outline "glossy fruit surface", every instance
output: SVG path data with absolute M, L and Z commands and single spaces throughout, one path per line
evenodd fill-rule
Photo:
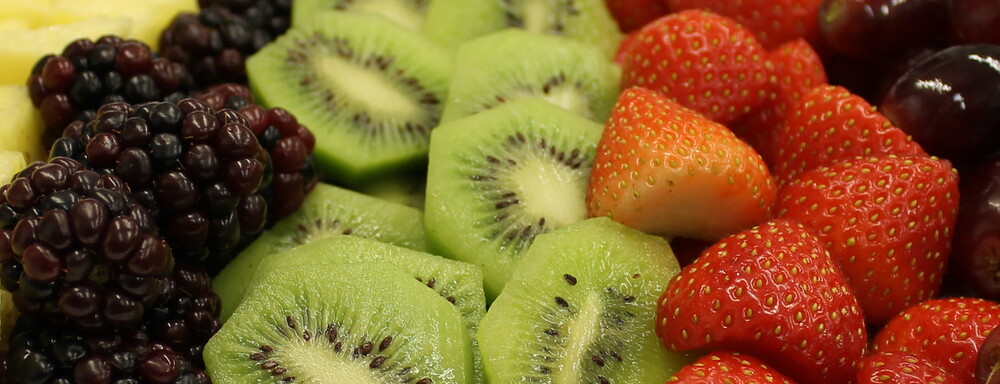
M 838 52 L 855 57 L 867 57 L 901 51 L 907 48 L 928 44 L 943 34 L 947 25 L 946 0 L 824 0 L 820 7 L 819 14 L 820 29 L 826 42 Z
M 959 166 L 980 161 L 988 154 L 1000 148 L 1000 46 L 980 44 L 956 46 L 943 50 L 919 63 L 902 76 L 889 91 L 880 108 L 881 112 L 900 128 L 909 134 L 931 155 L 947 158 Z
M 950 274 L 974 295 L 994 300 L 1000 300 L 1000 207 L 996 203 L 1000 198 L 1000 158 L 995 157 L 961 175 L 961 204 L 957 220 L 951 260 Z

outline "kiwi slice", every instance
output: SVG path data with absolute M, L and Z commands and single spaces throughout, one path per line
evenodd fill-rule
M 430 5 L 424 27 L 424 33 L 445 45 L 454 49 L 464 42 L 480 36 L 508 28 L 524 29 L 533 33 L 563 36 L 597 46 L 609 58 L 613 57 L 622 38 L 622 34 L 607 8 L 603 0 L 435 0 Z
M 618 224 L 607 218 L 595 218 L 571 225 L 538 237 L 514 275 L 481 322 L 478 336 L 488 383 L 549 383 L 662 384 L 695 357 L 688 354 L 671 352 L 661 345 L 653 327 L 657 302 L 669 281 L 681 270 L 667 241 Z
M 472 374 L 471 348 L 458 310 L 424 285 L 398 269 L 377 264 L 343 264 L 339 265 L 289 267 L 271 271 L 239 307 L 234 315 L 206 345 L 204 359 L 213 382 L 218 384 L 273 383 L 361 383 L 365 384 L 414 383 L 421 384 L 470 383 Z
M 511 29 L 481 37 L 462 45 L 457 52 L 455 70 L 441 122 L 447 122 L 518 99 L 528 97 L 539 97 L 573 112 L 603 124 L 607 118 L 619 94 L 620 69 L 593 46 L 559 37 L 541 35 L 515 29 Z
M 378 178 L 358 186 L 354 187 L 356 191 L 381 199 L 386 200 L 418 209 L 422 211 L 424 209 L 425 201 L 426 178 L 427 172 L 426 167 L 416 171 L 400 172 Z
M 382 15 L 403 26 L 415 31 L 421 31 L 430 0 L 295 0 L 292 10 L 292 26 L 308 22 L 311 17 L 324 10 L 333 10 L 353 12 L 367 12 Z
M 304 245 L 264 259 L 251 281 L 249 292 L 253 292 L 257 282 L 266 277 L 271 271 L 296 266 L 311 266 L 316 270 L 328 270 L 333 264 L 368 263 L 398 268 L 436 292 L 444 299 L 453 304 L 460 311 L 472 344 L 474 377 L 474 383 L 482 383 L 481 361 L 478 351 L 478 343 L 475 338 L 479 323 L 486 311 L 484 292 L 482 287 L 483 275 L 482 270 L 474 265 L 355 236 L 338 236 Z M 236 303 L 242 301 L 243 297 L 231 299 Z M 232 298 L 224 297 L 223 301 Z
M 429 242 L 434 253 L 483 266 L 487 299 L 495 298 L 525 251 L 537 235 L 586 218 L 585 196 L 590 170 L 603 126 L 539 99 L 523 99 L 496 108 L 442 125 L 432 135 L 425 210 L 425 226 Z
M 293 113 L 301 123 L 311 128 L 316 137 L 315 155 L 320 170 L 334 179 L 349 184 L 357 184 L 385 173 L 423 164 L 426 159 L 430 131 L 438 125 L 449 85 L 452 59 L 450 54 L 425 37 L 376 14 L 332 11 L 321 11 L 308 21 L 297 25 L 247 60 L 248 77 L 258 99 L 268 107 L 282 107 Z
M 280 220 L 276 225 L 253 242 L 223 269 L 213 280 L 213 287 L 223 300 L 222 315 L 223 322 L 231 315 L 239 301 L 234 302 L 232 298 L 242 298 L 248 287 L 249 281 L 263 259 L 269 256 L 297 246 L 333 236 L 350 235 L 369 238 L 417 250 L 427 250 L 427 246 L 423 229 L 420 224 L 423 220 L 421 212 L 416 209 L 393 203 L 327 184 L 319 184 L 306 197 L 301 208 L 291 215 Z

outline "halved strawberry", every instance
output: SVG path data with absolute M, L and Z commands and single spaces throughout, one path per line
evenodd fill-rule
M 663 0 L 605 0 L 606 5 L 612 16 L 618 23 L 620 29 L 624 32 L 629 32 L 640 28 L 659 17 L 668 13 L 669 9 Z
M 778 217 L 795 220 L 815 229 L 856 294 L 867 319 L 873 325 L 881 325 L 904 309 L 934 297 L 939 290 L 950 250 L 959 200 L 958 177 L 948 161 L 924 157 L 890 157 L 846 159 L 805 173 L 781 189 L 775 208 Z
M 609 119 L 597 150 L 586 199 L 590 216 L 608 216 L 619 222 L 647 232 L 665 236 L 679 236 L 715 240 L 766 220 L 775 197 L 775 187 L 763 160 L 745 143 L 738 139 L 727 129 L 676 103 L 656 92 L 640 88 L 631 88 L 622 93 Z
M 906 310 L 891 320 L 877 335 L 873 344 L 874 352 L 907 352 L 938 365 L 958 377 L 961 384 L 975 384 L 976 363 L 980 347 L 990 332 L 1000 324 L 1000 304 L 986 300 L 970 298 L 953 298 L 932 300 Z
M 731 19 L 708 12 L 693 10 L 668 15 L 654 21 L 639 30 L 634 41 L 624 53 L 622 87 L 640 86 L 658 91 L 715 121 L 724 124 L 735 121 L 763 103 L 766 97 L 767 69 L 764 57 L 767 53 L 750 32 Z
M 711 0 L 665 0 L 673 12 L 689 9 L 706 9 L 732 18 L 752 31 L 766 48 L 773 48 L 785 42 L 798 38 L 805 38 L 814 42 L 820 41 L 820 37 L 817 16 L 821 0 Z
M 780 128 L 779 145 L 773 174 L 780 186 L 794 179 L 799 173 L 843 159 L 853 158 L 858 156 L 899 155 L 927 155 L 911 137 L 895 126 L 862 98 L 852 94 L 845 88 L 827 85 L 815 88 L 809 92 L 792 107 Z
M 895 352 L 882 352 L 865 357 L 859 364 L 852 384 L 949 384 L 961 382 L 958 378 L 935 363 L 926 360 L 910 353 Z
M 769 96 L 764 104 L 739 121 L 731 125 L 732 131 L 752 145 L 770 167 L 775 164 L 778 148 L 778 136 L 781 124 L 787 116 L 788 110 L 809 91 L 818 86 L 827 84 L 827 77 L 820 57 L 805 39 L 796 39 L 781 45 L 766 56 L 772 68 L 769 84 Z
M 685 267 L 668 285 L 657 308 L 656 330 L 664 345 L 675 351 L 722 349 L 744 352 L 760 358 L 795 380 L 805 383 L 845 383 L 852 376 L 856 362 L 864 356 L 867 343 L 866 329 L 861 311 L 853 294 L 820 241 L 811 230 L 800 224 L 785 220 L 775 220 L 722 240 L 704 252 L 695 263 Z
M 736 352 L 722 351 L 716 351 L 702 357 L 693 363 L 686 366 L 668 380 L 668 384 L 716 384 L 720 383 L 733 384 L 758 384 L 762 383 L 785 384 L 793 384 L 794 382 L 786 376 L 754 357 Z

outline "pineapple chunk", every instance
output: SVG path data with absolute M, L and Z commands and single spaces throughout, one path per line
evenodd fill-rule
M 95 17 L 77 21 L 67 24 L 54 25 L 31 29 L 22 29 L 8 30 L 0 32 L 0 57 L 4 57 L 3 68 L 0 72 L 0 84 L 7 84 L 14 85 L 25 84 L 32 68 L 40 58 L 47 54 L 61 52 L 68 43 L 79 38 L 88 38 L 95 39 L 101 36 L 111 34 L 126 36 L 130 30 L 133 21 L 123 17 Z
M 20 152 L 0 150 L 0 186 L 8 184 L 11 180 L 13 175 L 26 167 L 26 163 L 24 155 Z
M 22 158 L 26 155 L 29 161 L 42 160 L 46 157 L 47 151 L 42 145 L 44 125 L 39 114 L 31 103 L 26 86 L 20 85 L 14 86 L 0 86 L 0 116 L 4 116 L 5 122 L 0 128 L 0 151 L 12 151 L 22 153 Z M 4 171 L 4 163 L 0 163 L 0 172 Z M 0 178 L 0 184 L 5 183 L 5 179 Z
M 26 29 L 41 27 L 49 24 L 49 14 L 51 11 L 51 0 L 0 0 L 0 21 L 4 22 L 8 22 L 16 20 L 24 25 Z

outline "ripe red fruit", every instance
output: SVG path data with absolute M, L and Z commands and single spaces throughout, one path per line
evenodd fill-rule
M 798 38 L 805 38 L 813 42 L 820 42 L 820 37 L 817 16 L 821 0 L 753 0 L 731 1 L 707 0 L 665 0 L 672 11 L 679 11 L 687 9 L 706 9 L 732 18 L 752 31 L 764 46 L 768 48 L 773 48 L 785 42 Z
M 785 220 L 775 220 L 724 239 L 705 251 L 694 264 L 687 266 L 669 283 L 658 305 L 656 330 L 664 345 L 675 351 L 722 349 L 741 351 L 756 356 L 797 381 L 807 383 L 845 383 L 851 377 L 856 362 L 864 356 L 867 343 L 866 329 L 861 311 L 853 294 L 820 241 L 811 230 L 800 224 Z
M 976 384 L 975 374 L 978 352 L 989 333 L 1000 324 L 1000 304 L 985 300 L 969 298 L 956 298 L 932 300 L 906 310 L 891 320 L 877 335 L 872 346 L 876 352 L 906 352 L 940 366 L 958 377 L 961 384 Z
M 605 0 L 606 5 L 611 13 L 612 17 L 617 21 L 620 28 L 623 32 L 629 32 L 638 29 L 642 27 L 651 21 L 667 13 L 669 9 L 665 3 L 661 0 Z
M 715 240 L 767 220 L 775 194 L 775 188 L 764 162 L 748 145 L 735 137 L 728 129 L 703 117 L 656 92 L 640 88 L 632 88 L 623 92 L 610 117 L 597 150 L 586 199 L 590 216 L 608 216 L 619 222 L 650 233 Z
M 843 159 L 859 156 L 898 155 L 926 155 L 922 148 L 906 134 L 878 112 L 862 98 L 852 94 L 846 88 L 831 86 L 821 86 L 810 91 L 792 107 L 781 127 L 778 150 L 773 175 L 780 186 L 794 179 L 799 173 Z
M 639 86 L 657 91 L 721 124 L 734 122 L 765 101 L 768 74 L 765 59 L 766 52 L 751 33 L 732 19 L 704 11 L 692 10 L 664 16 L 640 29 L 624 53 L 622 87 Z
M 765 103 L 745 117 L 731 126 L 734 132 L 753 146 L 769 165 L 775 165 L 778 148 L 778 135 L 782 124 L 792 106 L 809 91 L 816 87 L 827 84 L 828 80 L 820 57 L 804 39 L 796 39 L 781 45 L 766 56 L 772 68 L 772 75 L 768 78 L 769 94 Z
M 958 176 L 948 161 L 923 157 L 881 157 L 845 160 L 804 173 L 779 191 L 779 200 L 775 208 L 778 217 L 799 221 L 814 229 L 827 248 L 857 296 L 866 318 L 873 325 L 883 324 L 902 310 L 931 298 L 939 291 L 950 249 L 959 201 Z
M 882 352 L 867 357 L 861 360 L 855 373 L 853 384 L 883 384 L 887 383 L 900 384 L 947 384 L 961 382 L 958 378 L 938 365 L 911 354 L 905 353 Z
M 761 383 L 790 384 L 794 383 L 791 379 L 770 367 L 755 357 L 734 352 L 722 351 L 713 352 L 682 368 L 679 372 L 669 379 L 668 384 L 715 384 L 719 383 L 734 384 L 756 384 Z

